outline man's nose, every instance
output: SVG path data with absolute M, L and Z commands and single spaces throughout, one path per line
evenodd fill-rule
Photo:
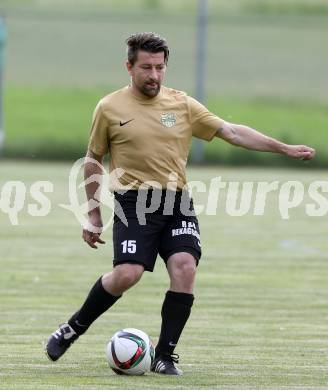
M 156 69 L 157 68 L 152 68 L 151 70 L 150 77 L 154 80 L 158 80 L 158 73 Z

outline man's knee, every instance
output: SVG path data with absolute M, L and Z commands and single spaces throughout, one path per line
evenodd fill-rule
M 137 283 L 140 279 L 144 271 L 144 267 L 139 264 L 133 264 L 123 263 L 125 264 L 120 264 L 114 267 L 113 271 L 109 273 L 104 275 L 102 281 L 104 288 L 108 291 L 112 293 L 117 293 L 121 294 L 128 289 Z
M 170 257 L 167 263 L 168 271 L 171 278 L 176 279 L 180 279 L 193 281 L 195 277 L 196 271 L 196 260 L 191 254 L 184 252 L 174 254 Z

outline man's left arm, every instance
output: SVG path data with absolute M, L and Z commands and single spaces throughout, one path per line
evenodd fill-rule
M 221 127 L 217 130 L 216 136 L 223 139 L 233 145 L 242 147 L 247 149 L 265 152 L 279 153 L 296 159 L 311 160 L 315 155 L 315 150 L 312 148 L 305 145 L 289 145 L 281 142 L 247 126 L 240 124 L 234 124 L 224 121 L 223 120 Z

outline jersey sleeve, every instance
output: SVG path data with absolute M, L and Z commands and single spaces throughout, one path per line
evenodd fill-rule
M 196 137 L 207 141 L 211 141 L 215 135 L 217 131 L 222 125 L 224 121 L 220 118 L 214 114 L 210 112 L 207 108 L 196 100 L 189 96 L 187 97 L 188 101 L 190 120 L 191 127 L 192 131 L 192 135 Z
M 91 126 L 90 137 L 88 147 L 93 153 L 97 155 L 102 156 L 108 153 L 109 148 L 108 127 L 108 121 L 103 112 L 101 100 L 96 107 L 93 114 L 92 127 Z

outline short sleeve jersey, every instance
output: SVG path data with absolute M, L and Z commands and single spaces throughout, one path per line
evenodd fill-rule
M 147 185 L 164 189 L 169 188 L 168 181 L 177 180 L 177 190 L 182 189 L 186 183 L 186 176 L 185 172 L 192 136 L 208 141 L 212 140 L 223 121 L 200 103 L 183 92 L 162 86 L 158 95 L 151 99 L 143 99 L 133 94 L 131 87 L 127 86 L 106 96 L 100 100 L 94 112 L 89 144 L 89 148 L 94 154 L 102 156 L 108 153 L 110 154 L 110 172 L 118 168 L 122 169 L 119 180 L 120 187 L 130 186 L 134 189 Z

